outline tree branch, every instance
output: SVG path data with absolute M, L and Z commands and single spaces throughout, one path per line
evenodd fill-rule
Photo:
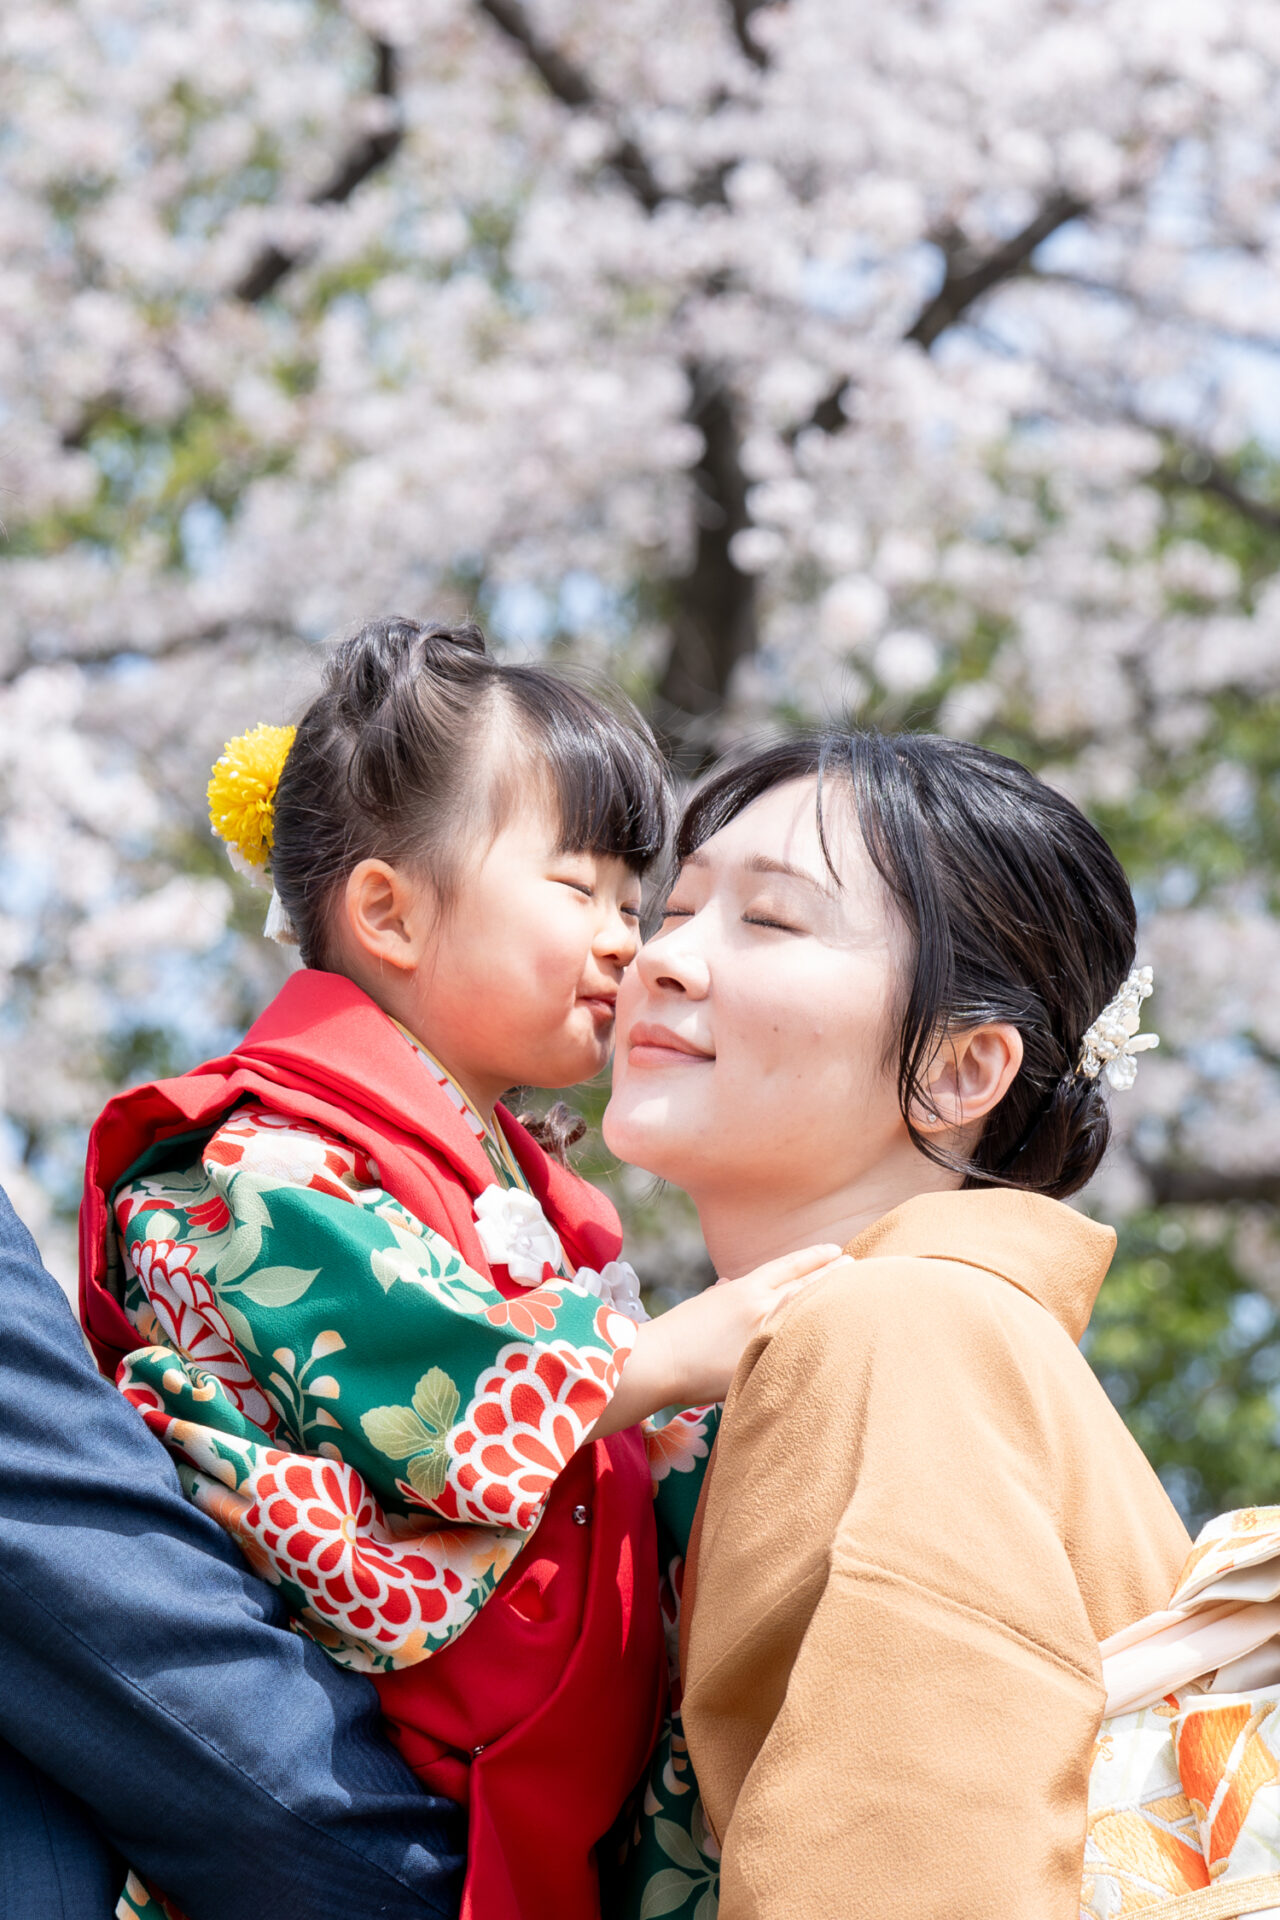
M 77 650 L 73 648 L 46 655 L 26 648 L 0 665 L 0 686 L 12 685 L 33 669 L 55 664 L 89 668 L 108 665 L 125 656 L 135 656 L 150 661 L 160 662 L 221 644 L 238 636 L 247 644 L 255 644 L 265 638 L 277 640 L 297 640 L 297 631 L 282 621 L 257 619 L 249 620 L 222 620 L 205 627 L 177 631 L 149 648 L 122 641 L 107 642 Z
M 1089 211 L 1087 204 L 1076 196 L 1061 192 L 1051 195 L 1028 225 L 989 255 L 974 261 L 962 246 L 943 247 L 948 261 L 942 285 L 904 336 L 928 349 L 987 291 L 1017 275 L 1028 264 L 1036 249 L 1058 229 Z
M 768 64 L 768 55 L 756 42 L 750 32 L 750 19 L 768 0 L 728 0 L 736 39 L 743 54 L 756 67 L 762 69 Z
M 476 0 L 479 7 L 523 52 L 553 97 L 569 109 L 594 111 L 612 117 L 612 108 L 599 96 L 582 70 L 555 47 L 539 37 L 520 0 Z M 644 209 L 651 214 L 666 196 L 645 156 L 629 135 L 619 135 L 605 162 L 618 175 Z
M 390 159 L 403 140 L 403 126 L 398 121 L 378 131 L 361 135 L 339 159 L 328 181 L 309 197 L 311 206 L 344 204 L 367 178 Z M 301 256 L 270 244 L 262 249 L 231 290 L 235 298 L 252 305 L 268 296 L 298 263 Z M 83 448 L 102 419 L 122 402 L 116 393 L 104 394 L 63 430 L 61 442 L 69 450 Z M 375 57 L 374 97 L 393 103 L 397 100 L 397 64 L 395 48 L 377 39 L 372 43 Z
M 1174 444 L 1160 478 L 1167 487 L 1207 494 L 1219 499 L 1265 533 L 1280 534 L 1280 505 L 1260 500 L 1244 491 L 1236 477 L 1224 463 L 1205 449 L 1180 442 Z
M 339 159 L 329 181 L 310 196 L 310 204 L 317 206 L 344 204 L 370 175 L 387 163 L 402 142 L 404 130 L 399 118 L 379 130 L 360 135 Z M 235 296 L 245 303 L 254 304 L 269 295 L 302 257 L 271 244 L 263 248 L 233 289 Z M 376 64 L 373 97 L 395 104 L 398 83 L 396 50 L 385 41 L 373 41 Z
M 1233 1203 L 1252 1205 L 1280 1205 L 1280 1169 L 1253 1173 L 1233 1173 L 1200 1166 L 1184 1165 L 1160 1165 L 1138 1162 L 1139 1169 L 1149 1186 L 1155 1203 L 1160 1206 L 1174 1204 L 1221 1205 Z
M 1183 311 L 1168 301 L 1158 301 L 1119 282 L 1075 271 L 1051 270 L 1032 266 L 1026 276 L 1037 284 L 1062 287 L 1125 304 L 1136 313 L 1165 325 L 1177 327 L 1271 355 L 1280 355 L 1280 336 L 1238 329 L 1221 321 Z
M 942 285 L 926 304 L 903 337 L 929 350 L 939 337 L 956 323 L 982 296 L 1025 270 L 1037 248 L 1064 224 L 1089 212 L 1088 204 L 1067 193 L 1052 194 L 1028 225 L 988 255 L 975 259 L 954 235 L 939 240 L 947 262 Z M 821 399 L 807 420 L 789 436 L 793 442 L 805 428 L 816 428 L 829 434 L 840 430 L 848 422 L 844 404 L 853 387 L 847 378 L 834 385 Z

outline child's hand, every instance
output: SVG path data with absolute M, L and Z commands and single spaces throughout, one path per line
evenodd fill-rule
M 614 1397 L 592 1433 L 597 1438 L 621 1430 L 669 1405 L 700 1405 L 724 1399 L 744 1349 L 788 1299 L 842 1258 L 838 1245 L 819 1245 L 774 1260 L 735 1280 L 723 1280 L 641 1326 Z

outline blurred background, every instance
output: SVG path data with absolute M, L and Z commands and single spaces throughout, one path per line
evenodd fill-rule
M 289 960 L 260 937 L 264 901 L 232 876 L 206 828 L 202 789 L 226 737 L 305 706 L 323 640 L 372 613 L 479 617 L 502 649 L 576 662 L 625 687 L 654 719 L 683 779 L 732 741 L 820 719 L 942 729 L 1017 754 L 1077 797 L 1119 848 L 1137 887 L 1162 1046 L 1115 1108 L 1121 1139 L 1085 1204 L 1121 1227 L 1121 1253 L 1087 1343 L 1091 1359 L 1188 1518 L 1280 1494 L 1280 117 L 1280 10 L 1269 0 L 780 0 L 4 0 L 0 42 L 0 1173 L 66 1281 L 86 1126 L 113 1087 L 188 1066 L 234 1037 L 277 987 Z M 612 1168 L 596 1145 L 584 1164 L 614 1185 L 645 1280 L 661 1302 L 703 1278 L 694 1221 L 678 1197 Z

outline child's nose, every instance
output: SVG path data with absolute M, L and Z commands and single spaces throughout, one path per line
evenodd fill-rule
M 636 925 L 619 911 L 610 913 L 596 943 L 597 956 L 610 958 L 624 968 L 634 959 L 639 947 L 639 931 Z

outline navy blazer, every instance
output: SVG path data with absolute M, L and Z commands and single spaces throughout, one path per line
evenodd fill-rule
M 65 1298 L 43 1267 L 31 1238 L 0 1191 L 0 1913 L 64 1920 L 107 1920 L 123 1882 L 121 1855 L 197 1920 L 353 1920 L 457 1915 L 464 1864 L 465 1814 L 451 1802 L 425 1795 L 380 1733 L 375 1690 L 289 1629 L 284 1607 L 218 1526 L 185 1500 L 169 1456 L 93 1364 Z

